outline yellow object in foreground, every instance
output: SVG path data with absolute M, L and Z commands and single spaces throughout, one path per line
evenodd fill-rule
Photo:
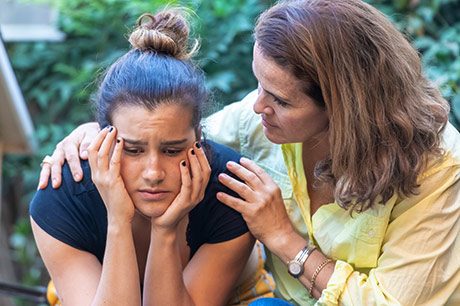
M 57 294 L 54 284 L 52 280 L 50 280 L 47 287 L 47 299 L 50 305 L 51 306 L 59 306 L 61 305 L 59 300 Z

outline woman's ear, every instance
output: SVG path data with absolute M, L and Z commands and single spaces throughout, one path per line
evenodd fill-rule
M 202 130 L 202 126 L 203 125 L 199 124 L 195 131 L 196 135 L 196 141 L 200 141 L 201 139 Z

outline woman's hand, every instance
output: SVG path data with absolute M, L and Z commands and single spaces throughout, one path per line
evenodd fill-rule
M 81 180 L 83 176 L 83 172 L 80 165 L 80 159 L 88 159 L 87 148 L 99 132 L 99 125 L 93 121 L 79 126 L 70 134 L 60 142 L 58 144 L 52 155 L 52 159 L 50 164 L 46 163 L 43 164 L 38 185 L 38 189 L 42 189 L 46 188 L 48 184 L 48 180 L 51 174 L 52 184 L 53 188 L 57 188 L 60 186 L 62 177 L 61 178 L 62 167 L 66 159 L 67 160 L 74 179 L 77 182 Z
M 134 215 L 134 205 L 126 189 L 120 173 L 120 164 L 123 146 L 123 139 L 120 137 L 116 139 L 117 132 L 114 127 L 106 127 L 96 137 L 88 148 L 88 153 L 91 170 L 92 180 L 96 186 L 102 198 L 107 209 L 108 219 L 109 225 L 112 222 L 131 222 Z
M 227 168 L 244 182 L 239 181 L 225 174 L 219 174 L 219 180 L 221 183 L 237 193 L 242 199 L 237 198 L 221 192 L 217 194 L 218 200 L 231 207 L 241 213 L 247 224 L 252 234 L 271 250 L 277 245 L 282 245 L 277 239 L 286 239 L 287 235 L 294 234 L 294 229 L 289 219 L 285 208 L 280 189 L 268 174 L 261 168 L 252 161 L 246 158 L 241 158 L 240 163 L 230 162 L 227 163 Z
M 210 176 L 211 172 L 211 169 L 205 154 L 201 146 L 201 144 L 195 143 L 194 148 L 189 149 L 187 153 L 188 163 L 184 160 L 179 164 L 181 175 L 181 188 L 179 193 L 171 204 L 164 213 L 160 216 L 152 219 L 152 224 L 153 228 L 166 230 L 169 231 L 175 231 L 176 227 L 186 214 L 190 212 L 197 204 L 203 200 Z

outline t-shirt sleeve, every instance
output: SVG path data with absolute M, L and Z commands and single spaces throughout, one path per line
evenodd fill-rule
M 106 243 L 102 243 L 102 250 L 100 237 L 105 237 L 107 224 L 106 211 L 105 207 L 94 184 L 92 183 L 90 170 L 87 162 L 82 162 L 82 167 L 84 172 L 84 176 L 82 181 L 78 183 L 73 180 L 70 170 L 67 164 L 64 165 L 62 175 L 62 184 L 58 189 L 52 189 L 50 181 L 47 188 L 37 191 L 30 205 L 30 215 L 40 228 L 56 239 L 75 248 L 95 254 L 102 261 L 104 251 L 103 247 Z
M 230 240 L 238 237 L 249 231 L 246 223 L 240 213 L 217 200 L 216 196 L 218 192 L 224 192 L 235 197 L 239 197 L 236 193 L 227 188 L 218 181 L 218 176 L 221 172 L 234 177 L 236 177 L 226 169 L 226 162 L 232 160 L 238 163 L 241 156 L 237 153 L 229 148 L 213 143 L 212 143 L 212 164 L 211 162 L 212 172 L 210 182 L 206 190 L 206 211 L 207 219 L 204 223 L 204 232 L 207 233 L 206 243 L 218 243 Z
M 218 201 L 216 197 L 208 204 L 213 206 L 212 216 L 206 224 L 209 235 L 207 243 L 218 243 L 234 239 L 248 232 L 248 228 L 246 223 L 239 212 Z M 220 184 L 220 182 L 213 183 L 213 184 L 211 193 L 215 195 L 219 192 L 224 192 L 235 197 L 239 197 L 237 194 Z M 226 174 L 230 175 L 227 171 Z

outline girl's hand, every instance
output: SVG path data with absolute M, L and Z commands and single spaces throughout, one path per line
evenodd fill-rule
M 120 174 L 120 163 L 123 146 L 123 139 L 120 137 L 116 139 L 117 132 L 114 127 L 107 127 L 100 132 L 93 141 L 88 148 L 88 153 L 91 170 L 92 180 L 96 186 L 102 198 L 107 209 L 108 219 L 109 224 L 112 222 L 122 221 L 131 222 L 134 215 L 134 205 L 126 189 L 122 178 Z M 113 152 L 110 158 L 112 145 L 113 147 Z
M 176 227 L 186 214 L 188 214 L 197 204 L 203 200 L 210 176 L 211 172 L 211 169 L 204 151 L 199 143 L 195 143 L 194 148 L 189 149 L 187 153 L 188 163 L 184 160 L 179 164 L 182 185 L 179 193 L 164 213 L 160 216 L 152 219 L 152 227 L 159 229 L 164 229 L 168 231 L 175 231 Z
M 294 233 L 294 229 L 289 219 L 285 208 L 280 189 L 268 174 L 261 168 L 252 161 L 246 158 L 241 158 L 240 163 L 230 162 L 227 163 L 227 168 L 244 182 L 239 181 L 225 174 L 219 174 L 219 180 L 221 183 L 237 193 L 242 199 L 236 198 L 227 194 L 220 192 L 217 195 L 218 200 L 231 207 L 241 213 L 247 224 L 252 234 L 270 249 L 277 245 L 279 245 L 277 239 L 285 239 L 287 235 Z

